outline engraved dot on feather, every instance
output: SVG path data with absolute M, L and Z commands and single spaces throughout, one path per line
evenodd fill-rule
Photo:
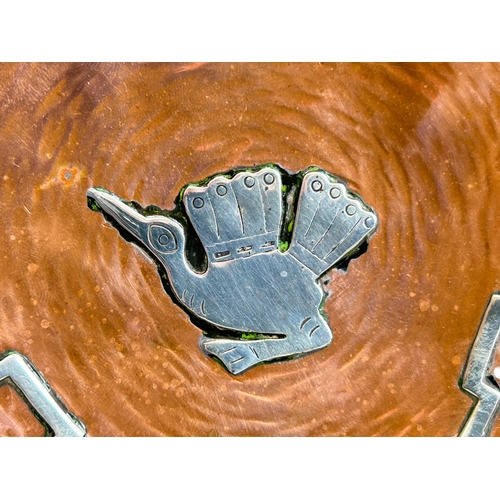
M 227 187 L 223 185 L 219 185 L 218 187 L 217 185 L 216 191 L 219 196 L 225 196 L 227 192 Z
M 341 191 L 337 188 L 335 187 L 330 190 L 330 196 L 334 199 L 338 199 L 340 197 L 341 193 Z
M 311 186 L 313 190 L 313 191 L 317 192 L 321 190 L 322 190 L 323 186 L 321 182 L 317 180 L 316 180 L 312 182 Z
M 356 211 L 356 207 L 355 209 L 354 205 L 347 205 L 346 209 L 346 213 L 350 216 L 354 215 Z
M 374 223 L 374 219 L 371 217 L 367 217 L 364 222 L 365 227 L 369 228 L 373 227 Z
M 198 197 L 195 197 L 193 201 L 193 206 L 196 208 L 201 208 L 204 206 L 204 202 L 202 198 Z
M 269 185 L 273 184 L 275 181 L 274 175 L 267 173 L 264 177 L 264 182 Z
M 247 176 L 244 181 L 245 185 L 249 188 L 253 187 L 255 183 L 255 179 L 253 177 Z

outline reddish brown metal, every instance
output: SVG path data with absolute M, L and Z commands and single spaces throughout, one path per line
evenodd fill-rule
M 490 293 L 500 288 L 500 253 L 495 250 L 500 237 L 500 140 L 500 65 L 477 64 L 20 64 L 0 64 L 0 203 L 2 208 L 0 266 L 0 352 L 14 348 L 31 358 L 70 409 L 86 423 L 89 435 L 221 435 L 427 436 L 456 435 L 471 403 L 456 384 Z M 258 367 L 236 379 L 201 354 L 196 344 L 201 333 L 164 293 L 155 266 L 86 207 L 85 191 L 92 185 L 103 186 L 125 198 L 169 208 L 182 186 L 236 166 L 276 162 L 294 173 L 314 164 L 345 178 L 379 214 L 381 224 L 366 254 L 351 262 L 348 274 L 332 271 L 325 309 L 336 336 L 331 347 L 301 360 Z M 0 405 L 7 413 L 11 405 L 4 389 Z M 26 425 L 15 413 L 16 427 Z
M 41 437 L 45 435 L 44 427 L 35 417 L 28 407 L 11 386 L 2 386 L 0 389 L 0 399 L 1 403 L 0 410 L 0 436 L 10 437 L 27 436 Z

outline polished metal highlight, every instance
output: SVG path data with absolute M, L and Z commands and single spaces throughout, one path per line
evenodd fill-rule
M 206 269 L 198 273 L 189 263 L 185 255 L 186 227 L 171 216 L 140 214 L 132 204 L 101 188 L 90 188 L 87 193 L 90 207 L 101 211 L 121 229 L 134 237 L 163 267 L 177 302 L 193 315 L 217 329 L 217 335 L 202 335 L 199 344 L 205 354 L 219 359 L 231 374 L 238 374 L 260 363 L 303 355 L 328 346 L 332 340 L 332 331 L 321 310 L 325 293 L 318 279 L 335 265 L 347 261 L 376 230 L 379 221 L 374 211 L 337 179 L 316 168 L 311 168 L 303 174 L 291 177 L 287 187 L 282 182 L 283 171 L 272 164 L 250 170 L 246 169 L 230 176 L 220 175 L 196 185 L 188 185 L 181 194 L 185 217 L 189 218 L 206 253 Z M 280 238 L 286 214 L 293 214 L 295 187 L 301 183 L 294 220 L 286 220 L 287 229 L 293 227 L 289 248 Z
M 499 346 L 500 334 L 500 292 L 492 293 L 484 314 L 465 366 L 461 386 L 462 390 L 473 400 L 475 404 L 466 419 L 459 434 L 462 437 L 478 437 L 489 436 L 500 409 L 500 390 L 493 376 L 495 354 Z
M 46 430 L 46 435 L 60 437 L 84 437 L 88 431 L 82 421 L 72 414 L 65 406 L 40 372 L 34 366 L 28 358 L 16 351 L 11 350 L 0 354 L 0 386 L 6 384 L 12 385 L 25 401 L 38 419 L 42 421 Z

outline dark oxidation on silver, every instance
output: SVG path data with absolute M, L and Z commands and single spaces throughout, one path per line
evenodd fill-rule
M 472 398 L 475 404 L 465 421 L 460 432 L 459 437 L 480 437 L 489 435 L 500 409 L 500 390 L 493 377 L 493 365 L 500 338 L 500 292 L 495 292 L 491 297 L 484 314 L 465 366 L 461 387 L 463 391 Z
M 186 229 L 172 217 L 143 215 L 119 197 L 100 188 L 90 188 L 87 193 L 90 201 L 123 230 L 134 236 L 163 266 L 176 300 L 191 314 L 218 329 L 219 336 L 202 335 L 199 345 L 205 354 L 218 358 L 231 374 L 239 374 L 259 363 L 302 355 L 325 347 L 332 342 L 332 331 L 320 309 L 325 293 L 318 279 L 327 271 L 355 253 L 377 228 L 378 220 L 373 210 L 335 178 L 316 168 L 311 168 L 302 176 L 289 176 L 288 188 L 301 179 L 300 190 L 289 248 L 280 244 L 285 215 L 291 211 L 294 201 L 285 196 L 287 188 L 282 181 L 283 172 L 275 166 L 268 165 L 250 170 L 242 170 L 230 177 L 217 176 L 202 185 L 189 185 L 182 194 L 185 213 L 194 228 L 207 256 L 206 268 L 199 273 L 191 267 L 185 256 Z M 225 338 L 224 331 L 233 333 Z M 241 338 L 234 338 L 235 331 Z
M 42 375 L 34 366 L 28 358 L 16 351 L 7 351 L 0 354 L 0 386 L 7 383 L 11 385 L 18 391 L 37 417 L 48 427 L 46 434 L 58 437 L 84 437 L 87 433 L 86 428 L 82 421 L 75 416 L 67 409 Z

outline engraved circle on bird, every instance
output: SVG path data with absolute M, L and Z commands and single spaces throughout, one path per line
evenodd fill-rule
M 368 206 L 340 180 L 316 167 L 311 167 L 297 175 L 291 175 L 275 164 L 267 164 L 252 168 L 240 168 L 184 188 L 179 195 L 177 208 L 169 213 L 156 207 L 143 209 L 136 202 L 127 202 L 102 188 L 90 188 L 87 193 L 90 208 L 99 211 L 128 239 L 137 244 L 157 261 L 166 290 L 204 331 L 198 345 L 204 353 L 219 360 L 231 374 L 239 374 L 258 364 L 300 356 L 322 349 L 331 343 L 333 335 L 322 309 L 325 293 L 319 280 L 330 268 L 346 266 L 350 259 L 363 253 L 378 224 L 378 219 L 372 208 Z M 191 224 L 201 244 L 196 251 L 199 263 L 197 267 L 188 257 L 186 243 L 193 235 L 186 233 Z

